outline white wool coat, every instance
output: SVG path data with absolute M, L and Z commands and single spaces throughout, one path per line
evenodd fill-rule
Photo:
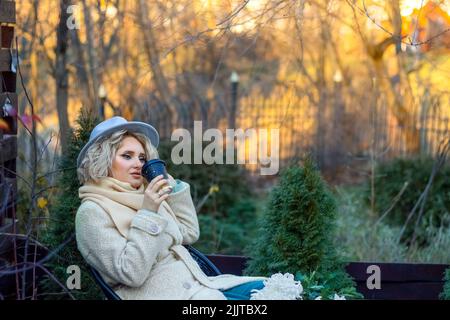
M 263 277 L 242 277 L 228 274 L 211 277 L 205 275 L 187 250 L 183 245 L 192 244 L 199 239 L 199 227 L 196 212 L 191 198 L 189 185 L 185 181 L 182 190 L 170 195 L 167 200 L 162 203 L 157 213 L 144 209 L 138 210 L 132 220 L 127 239 L 123 237 L 115 226 L 113 220 L 101 206 L 92 201 L 86 201 L 82 203 L 77 212 L 75 222 L 77 246 L 85 260 L 99 272 L 105 280 L 122 299 L 146 299 L 173 300 L 196 299 L 226 299 L 220 290 L 224 290 L 251 281 L 267 279 Z

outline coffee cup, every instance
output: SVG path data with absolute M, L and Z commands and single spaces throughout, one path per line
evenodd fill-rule
M 149 183 L 155 178 L 160 175 L 163 175 L 164 179 L 168 179 L 168 175 L 166 169 L 166 165 L 164 161 L 159 159 L 154 159 L 147 161 L 143 166 L 141 170 L 141 174 Z M 173 187 L 169 185 L 165 185 L 161 188 L 162 194 L 168 193 L 172 193 Z

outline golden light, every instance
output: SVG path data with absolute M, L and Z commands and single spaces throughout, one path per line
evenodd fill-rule
M 380 25 L 385 21 L 388 20 L 388 15 L 384 8 L 381 6 L 377 4 L 373 5 L 371 5 L 366 8 L 367 12 L 371 19 L 367 19 L 366 22 L 366 27 L 367 29 L 378 30 Z
M 443 1 L 440 5 L 441 9 L 445 11 L 449 16 L 450 14 L 450 1 Z
M 117 9 L 114 5 L 108 5 L 106 9 L 106 16 L 111 19 L 115 17 L 117 13 L 118 10 Z
M 400 6 L 401 14 L 403 17 L 408 16 L 412 14 L 414 10 L 419 10 L 422 6 L 423 8 L 430 2 L 431 2 L 439 6 L 439 8 L 446 12 L 449 16 L 450 14 L 450 1 L 446 0 L 446 1 L 421 0 L 420 0 L 404 0 L 400 2 Z
M 419 9 L 427 4 L 428 0 L 404 0 L 400 2 L 400 8 L 402 17 L 403 16 L 408 16 L 412 14 L 414 10 L 415 9 Z

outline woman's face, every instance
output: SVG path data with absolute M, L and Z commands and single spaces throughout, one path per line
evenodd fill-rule
M 135 138 L 131 136 L 126 136 L 122 141 L 112 161 L 111 176 L 116 179 L 121 181 L 130 183 L 133 188 L 139 188 L 143 182 L 143 177 L 140 173 L 142 167 L 146 160 L 145 150 L 141 143 Z

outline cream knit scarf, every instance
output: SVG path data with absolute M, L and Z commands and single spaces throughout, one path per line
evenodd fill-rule
M 143 204 L 145 187 L 143 183 L 138 189 L 133 188 L 129 183 L 123 182 L 111 177 L 103 177 L 96 183 L 90 182 L 85 184 L 79 188 L 79 196 L 82 203 L 89 200 L 95 202 L 105 210 L 109 214 L 118 230 L 123 237 L 127 238 L 132 219 L 139 209 L 141 209 Z

